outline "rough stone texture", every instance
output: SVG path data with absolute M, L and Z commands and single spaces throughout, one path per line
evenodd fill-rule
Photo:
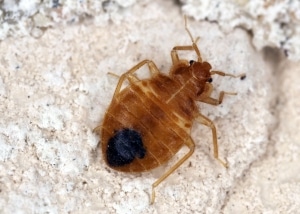
M 298 164 L 299 156 L 297 124 L 299 120 L 299 102 L 297 102 L 299 64 L 287 62 L 278 68 L 278 64 L 285 59 L 274 49 L 267 48 L 260 52 L 252 48 L 250 35 L 242 29 L 235 29 L 227 33 L 217 23 L 197 22 L 189 19 L 188 25 L 194 36 L 200 36 L 199 45 L 203 59 L 209 61 L 215 69 L 235 74 L 246 73 L 248 77 L 244 80 L 225 77 L 215 77 L 213 83 L 215 87 L 214 98 L 221 90 L 238 92 L 238 96 L 227 96 L 219 107 L 199 104 L 202 113 L 213 120 L 218 130 L 220 158 L 225 159 L 229 162 L 229 169 L 225 169 L 213 158 L 211 133 L 208 128 L 195 124 L 192 135 L 197 145 L 194 155 L 157 188 L 156 204 L 149 206 L 149 196 L 151 189 L 151 184 L 187 150 L 183 149 L 170 163 L 147 173 L 137 174 L 118 173 L 108 168 L 102 159 L 102 155 L 97 148 L 99 137 L 92 133 L 93 128 L 100 124 L 111 99 L 118 80 L 115 76 L 106 74 L 110 72 L 120 75 L 143 59 L 152 59 L 162 71 L 167 73 L 171 64 L 170 51 L 174 45 L 190 45 L 191 41 L 184 28 L 182 14 L 178 6 L 170 1 L 149 1 L 135 4 L 131 7 L 123 6 L 117 22 L 75 22 L 43 29 L 42 34 L 37 37 L 28 35 L 21 38 L 17 36 L 6 38 L 0 43 L 0 117 L 0 213 L 7 213 L 67 213 L 218 213 L 222 212 L 233 213 L 238 211 L 259 213 L 265 211 L 275 212 L 294 211 L 300 210 L 297 200 L 299 193 Z M 181 57 L 190 59 L 195 56 L 182 52 Z M 141 73 L 147 73 L 147 69 L 141 69 Z M 44 17 L 35 17 L 40 21 Z
M 300 2 L 297 0 L 284 0 L 278 1 L 270 0 L 266 1 L 256 0 L 216 0 L 212 1 L 190 0 L 174 0 L 186 15 L 191 16 L 197 20 L 205 20 L 218 23 L 224 32 L 230 32 L 235 28 L 243 28 L 253 34 L 252 41 L 255 47 L 260 50 L 266 46 L 279 48 L 285 53 L 288 58 L 296 61 L 300 59 Z M 61 0 L 33 1 L 21 0 L 5 0 L 0 3 L 0 38 L 1 40 L 9 36 L 17 37 L 22 35 L 40 37 L 44 32 L 46 28 L 56 26 L 57 23 L 62 24 L 80 23 L 89 20 L 98 26 L 103 26 L 109 20 L 119 24 L 124 20 L 131 8 L 135 3 L 140 5 L 142 10 L 147 9 L 142 7 L 150 1 L 122 0 Z M 166 3 L 159 3 L 163 5 Z
M 252 41 L 254 46 L 259 50 L 267 46 L 279 48 L 284 52 L 288 58 L 295 61 L 300 59 L 300 1 L 296 0 L 285 0 L 279 1 L 269 0 L 265 1 L 257 0 L 235 0 L 225 1 L 221 0 L 209 1 L 189 0 L 191 1 L 181 0 L 183 3 L 183 11 L 197 20 L 207 20 L 213 22 L 217 22 L 221 27 L 223 31 L 231 32 L 233 28 L 242 28 L 253 33 Z
M 255 213 L 259 212 L 264 213 L 298 213 L 300 206 L 299 198 L 300 194 L 299 176 L 300 168 L 299 164 L 300 158 L 300 137 L 298 128 L 300 125 L 300 102 L 298 97 L 300 92 L 299 81 L 299 73 L 300 63 L 282 62 L 278 67 L 276 73 L 278 92 L 276 111 L 278 122 L 277 126 L 270 133 L 270 140 L 269 147 L 265 156 L 254 163 L 241 181 L 237 183 L 236 187 L 232 190 L 232 194 L 224 209 L 224 213 Z

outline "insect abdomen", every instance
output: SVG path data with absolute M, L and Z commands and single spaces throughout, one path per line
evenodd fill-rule
M 114 136 L 109 139 L 108 145 L 106 153 L 107 157 L 107 161 L 110 166 L 114 167 L 123 166 L 123 165 L 131 163 L 134 159 L 135 158 L 140 158 L 140 159 L 144 158 L 146 151 L 143 144 L 141 135 L 136 131 L 131 129 L 126 128 L 118 131 L 114 134 Z
M 156 167 L 169 160 L 182 146 L 185 140 L 189 135 L 185 131 L 178 127 L 174 121 L 160 106 L 159 102 L 148 96 L 137 86 L 133 86 L 123 90 L 118 96 L 117 102 L 113 101 L 107 113 L 103 123 L 102 140 L 102 146 L 103 154 L 107 154 L 105 158 L 109 166 L 117 170 L 124 171 L 145 171 Z M 120 132 L 121 134 L 125 129 L 133 130 L 138 133 L 141 137 L 140 151 L 136 153 L 132 151 L 128 153 L 124 151 L 129 158 L 125 160 L 118 160 L 119 153 L 114 150 L 113 152 L 109 152 L 110 148 L 110 142 L 114 142 L 111 147 L 115 147 L 116 143 L 115 140 Z M 145 155 L 140 155 L 143 153 L 141 148 L 145 148 Z M 109 158 L 113 160 L 113 164 L 110 164 Z M 124 144 L 131 144 L 127 140 Z M 110 155 L 114 155 L 116 156 L 108 157 Z M 122 146 L 118 147 L 122 150 Z M 137 138 L 135 141 L 139 141 Z

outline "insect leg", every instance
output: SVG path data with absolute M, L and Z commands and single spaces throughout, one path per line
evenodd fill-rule
M 198 62 L 202 62 L 202 60 L 200 52 L 198 47 L 196 43 L 194 42 L 193 43 L 191 46 L 177 46 L 173 47 L 172 51 L 171 52 L 171 56 L 173 65 L 177 64 L 180 60 L 178 54 L 177 50 L 178 51 L 195 51 L 198 57 Z M 200 38 L 198 37 L 196 41 L 197 43 L 197 40 Z
M 210 97 L 213 90 L 213 85 L 209 83 L 206 83 L 204 91 L 198 98 L 197 101 L 203 102 L 212 105 L 218 105 L 222 103 L 225 94 L 230 95 L 237 95 L 237 93 L 235 92 L 229 92 L 221 91 L 218 99 Z M 239 76 L 235 76 L 233 77 L 237 77 Z
M 177 64 L 180 61 L 178 55 L 177 51 L 185 51 L 190 50 L 190 51 L 194 50 L 196 53 L 198 58 L 198 62 L 202 62 L 202 60 L 199 48 L 198 48 L 197 44 L 196 44 L 199 39 L 199 37 L 196 38 L 196 41 L 193 37 L 190 31 L 187 26 L 187 18 L 188 17 L 184 16 L 185 24 L 185 29 L 189 35 L 191 39 L 192 43 L 192 45 L 188 46 L 177 46 L 173 47 L 172 51 L 171 52 L 171 56 L 173 65 Z
M 171 174 L 182 164 L 193 154 L 195 147 L 195 145 L 192 139 L 190 137 L 185 143 L 185 145 L 189 147 L 189 152 L 183 156 L 180 160 L 167 171 L 156 181 L 152 184 L 152 191 L 151 204 L 153 204 L 155 199 L 155 188 Z
M 201 95 L 198 99 L 198 101 L 206 103 L 212 105 L 220 105 L 223 101 L 224 96 L 225 94 L 228 95 L 237 95 L 237 93 L 235 92 L 229 92 L 221 91 L 219 95 L 219 98 L 218 99 L 210 97 L 210 93 L 205 93 L 205 92 L 201 94 Z
M 197 100 L 208 104 L 214 105 L 218 105 L 222 103 L 223 99 L 225 94 L 230 95 L 237 95 L 237 93 L 235 92 L 229 92 L 221 91 L 219 95 L 219 98 L 217 99 L 210 97 L 213 89 L 213 85 L 209 83 L 206 83 L 204 91 L 198 98 Z M 236 75 L 230 74 L 220 71 L 215 71 L 215 70 L 210 72 L 211 74 L 212 75 L 217 74 L 217 75 L 234 77 L 235 78 L 244 78 L 247 76 L 244 74 Z
M 128 79 L 131 83 L 139 80 L 134 74 L 139 68 L 146 64 L 147 64 L 150 72 L 152 76 L 153 76 L 159 73 L 159 71 L 157 67 L 153 61 L 149 60 L 144 60 L 139 63 L 123 74 L 121 75 L 115 91 L 114 96 L 118 94 L 125 79 Z
M 219 158 L 218 153 L 218 148 L 217 135 L 216 128 L 214 124 L 210 119 L 199 113 L 197 117 L 195 118 L 197 122 L 198 122 L 202 124 L 211 128 L 212 132 L 213 141 L 214 157 L 215 158 L 225 167 L 228 168 L 228 164 Z

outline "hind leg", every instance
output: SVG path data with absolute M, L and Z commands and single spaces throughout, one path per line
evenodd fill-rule
M 151 204 L 153 204 L 155 199 L 155 188 L 162 182 L 170 175 L 179 167 L 193 154 L 195 147 L 195 145 L 192 139 L 190 137 L 185 143 L 185 145 L 189 147 L 189 152 L 182 157 L 179 161 L 168 170 L 157 180 L 152 184 L 152 189 Z

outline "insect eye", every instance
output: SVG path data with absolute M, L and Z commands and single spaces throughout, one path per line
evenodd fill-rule
M 195 61 L 194 60 L 190 60 L 189 63 L 191 66 Z
M 209 78 L 207 82 L 211 83 L 213 80 L 212 78 Z

